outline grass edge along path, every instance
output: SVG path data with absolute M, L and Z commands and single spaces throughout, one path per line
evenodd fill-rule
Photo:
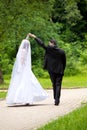
M 42 127 L 37 129 L 38 130 L 87 130 L 87 103 L 85 103 L 85 104 L 81 106 L 81 107 L 76 109 L 68 114 L 62 117 L 57 118 L 59 119 L 54 120 Z
M 71 76 L 67 77 L 65 76 L 63 77 L 62 88 L 86 88 L 87 86 L 87 74 L 86 76 L 80 75 L 76 76 Z M 52 84 L 50 80 L 50 78 L 38 78 L 39 81 L 43 87 L 43 88 L 48 89 L 52 88 Z
M 70 76 L 68 77 L 64 76 L 62 85 L 62 89 L 65 88 L 69 89 L 70 88 L 87 88 L 87 75 L 79 75 L 77 76 Z M 40 83 L 44 89 L 52 89 L 52 84 L 50 80 L 50 78 L 44 78 L 40 77 L 42 78 L 37 78 Z M 6 92 L 4 92 L 4 90 L 8 90 L 9 85 L 10 81 L 8 78 L 7 81 L 6 79 L 4 84 L 0 84 L 0 91 L 1 89 L 0 94 L 0 98 L 5 98 L 6 96 Z
M 63 77 L 62 88 L 82 88 L 87 87 L 87 75 L 79 75 L 77 76 L 70 76 L 66 77 L 66 76 Z M 40 77 L 39 78 L 37 77 L 38 80 L 44 89 L 51 89 L 52 88 L 52 84 L 50 78 L 46 78 Z M 3 89 L 8 89 L 10 81 L 10 79 L 5 79 L 5 83 L 4 84 L 0 84 L 0 89 L 5 90 Z

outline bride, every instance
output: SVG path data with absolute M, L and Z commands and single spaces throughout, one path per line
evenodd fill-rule
M 28 35 L 27 38 L 23 40 L 22 41 L 17 54 L 16 57 L 15 63 L 14 64 L 12 73 L 11 78 L 10 84 L 7 95 L 6 100 L 6 101 L 9 107 L 10 104 L 11 105 L 19 105 L 32 104 L 32 103 L 46 99 L 48 96 L 48 94 L 46 92 L 41 86 L 31 69 L 31 51 L 30 42 L 28 40 Z

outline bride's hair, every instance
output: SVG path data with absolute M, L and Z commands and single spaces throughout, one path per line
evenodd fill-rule
M 25 42 L 23 46 L 23 49 L 27 49 L 28 51 L 29 46 L 30 45 Z

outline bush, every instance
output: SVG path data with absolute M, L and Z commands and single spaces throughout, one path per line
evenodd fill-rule
M 49 76 L 48 72 L 43 69 L 42 68 L 37 66 L 33 66 L 32 69 L 36 77 L 39 77 L 48 78 Z

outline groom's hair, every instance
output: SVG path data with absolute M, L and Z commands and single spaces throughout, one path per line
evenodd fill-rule
M 57 45 L 57 43 L 55 39 L 52 39 L 49 41 L 55 45 Z

